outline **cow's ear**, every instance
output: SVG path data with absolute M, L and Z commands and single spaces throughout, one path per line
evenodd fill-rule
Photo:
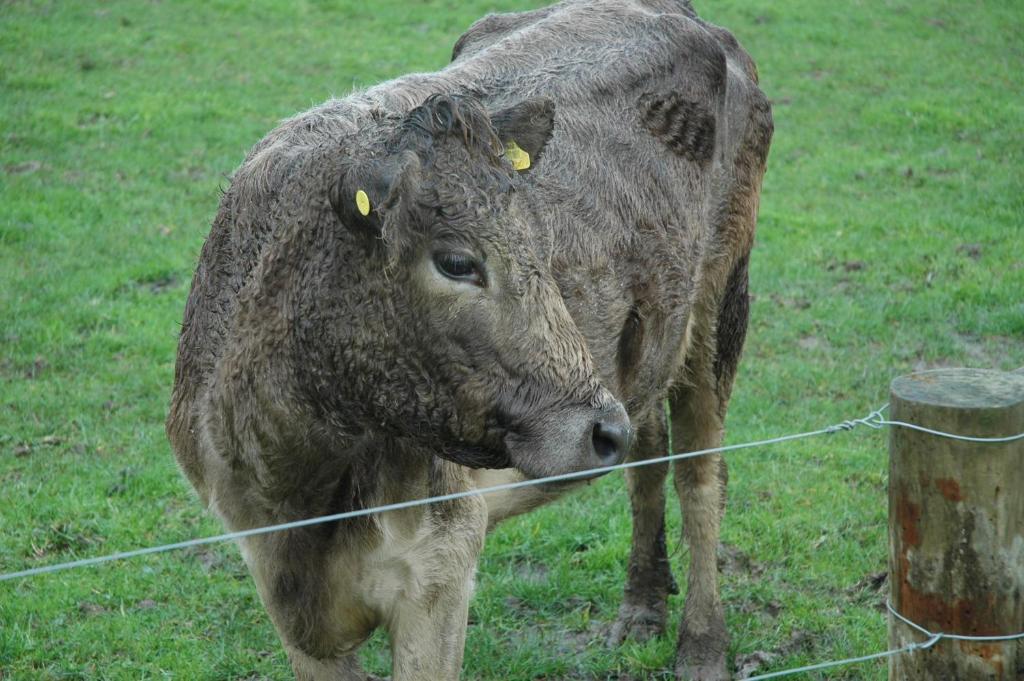
M 524 100 L 510 107 L 491 114 L 491 121 L 506 151 L 506 155 L 517 170 L 528 170 L 540 158 L 552 134 L 555 114 L 555 105 L 550 99 L 539 97 Z
M 418 159 L 411 152 L 380 159 L 376 159 L 354 164 L 345 172 L 329 193 L 329 199 L 331 206 L 345 227 L 360 235 L 377 239 L 383 238 L 385 218 L 400 202 L 401 196 L 411 190 L 410 183 L 417 174 Z

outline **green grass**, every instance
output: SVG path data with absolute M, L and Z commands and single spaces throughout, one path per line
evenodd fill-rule
M 526 8 L 531 2 L 220 2 L 4 2 L 0 10 L 0 572 L 219 532 L 177 471 L 161 428 L 171 384 L 177 330 L 193 267 L 224 183 L 246 150 L 280 119 L 328 97 L 405 72 L 440 68 L 459 32 L 484 11 Z M 1024 364 L 1024 69 L 1024 10 L 1016 0 L 963 4 L 947 0 L 833 3 L 792 0 L 758 4 L 729 0 L 698 3 L 704 17 L 732 29 L 759 63 L 763 87 L 775 104 L 776 134 L 765 184 L 752 274 L 753 304 L 749 338 L 729 419 L 731 443 L 798 431 L 858 416 L 885 401 L 889 379 L 919 367 L 963 365 L 1011 369 Z M 866 576 L 886 569 L 886 450 L 884 433 L 862 431 L 731 455 L 732 486 L 723 540 L 738 557 L 721 579 L 732 643 L 729 657 L 785 647 L 768 670 L 882 650 L 887 640 L 877 594 L 854 587 Z M 287 663 L 234 546 L 224 545 L 0 584 L 0 679 L 289 678 Z M 620 476 L 611 476 L 548 508 L 508 523 L 489 538 L 471 611 L 464 677 L 472 679 L 668 678 L 682 597 L 674 597 L 672 628 L 662 639 L 609 651 L 600 642 L 619 602 L 630 533 L 628 503 Z M 820 678 L 885 679 L 883 662 L 833 670 Z M 670 503 L 670 543 L 682 582 L 678 510 Z M 387 649 L 378 636 L 365 654 L 370 667 L 386 672 Z M 808 645 L 784 646 L 798 632 L 811 632 Z

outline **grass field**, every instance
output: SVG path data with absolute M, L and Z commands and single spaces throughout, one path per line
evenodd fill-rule
M 223 186 L 245 151 L 280 119 L 320 101 L 407 71 L 440 68 L 460 32 L 482 13 L 533 7 L 528 1 L 415 2 L 155 2 L 1 2 L 0 12 L 0 572 L 215 533 L 220 526 L 204 512 L 178 472 L 163 434 L 178 328 L 192 272 Z M 759 63 L 762 85 L 774 103 L 776 127 L 752 268 L 753 317 L 728 424 L 730 443 L 804 430 L 863 415 L 886 400 L 888 380 L 915 368 L 964 365 L 1008 369 L 1024 365 L 1024 11 L 1018 0 L 857 2 L 698 2 L 703 17 L 732 29 Z M 722 581 L 734 661 L 759 650 L 777 654 L 761 671 L 883 650 L 886 624 L 869 577 L 886 569 L 886 434 L 867 430 L 731 455 L 730 506 L 723 529 Z M 287 679 L 291 671 L 234 545 L 218 546 L 0 584 L 0 679 Z M 548 508 L 503 525 L 488 541 L 471 610 L 464 676 L 468 679 L 668 679 L 682 597 L 674 597 L 672 629 L 661 639 L 608 650 L 602 641 L 619 605 L 631 528 L 622 476 L 613 475 Z M 883 662 L 832 670 L 821 679 L 885 679 Z M 670 543 L 681 584 L 687 553 L 679 544 L 679 513 L 670 502 Z M 365 652 L 370 669 L 387 672 L 386 644 L 377 637 Z

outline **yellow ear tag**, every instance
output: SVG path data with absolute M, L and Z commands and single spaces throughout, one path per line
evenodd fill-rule
M 513 141 L 509 141 L 506 146 L 506 156 L 512 164 L 515 170 L 520 171 L 530 168 L 531 162 L 530 155 L 522 149 Z
M 355 199 L 357 208 L 360 214 L 364 216 L 368 216 L 371 208 L 368 196 L 363 190 L 359 190 L 356 192 Z

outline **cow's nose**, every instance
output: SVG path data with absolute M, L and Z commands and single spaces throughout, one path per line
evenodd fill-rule
M 616 409 L 608 412 L 596 420 L 591 430 L 591 442 L 593 451 L 600 466 L 608 466 L 617 464 L 622 462 L 627 454 L 632 443 L 633 431 L 624 409 L 619 405 Z

